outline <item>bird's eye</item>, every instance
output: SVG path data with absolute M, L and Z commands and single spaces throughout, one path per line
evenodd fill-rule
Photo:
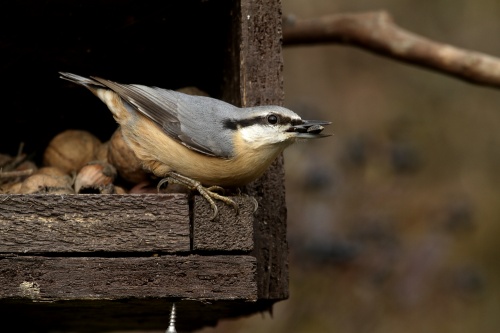
M 267 119 L 268 123 L 273 125 L 278 123 L 278 117 L 276 115 L 272 114 L 267 117 Z

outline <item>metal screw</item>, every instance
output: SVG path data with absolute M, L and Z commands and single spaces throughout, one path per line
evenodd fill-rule
M 170 321 L 169 326 L 166 331 L 165 333 L 177 333 L 176 329 L 175 328 L 176 310 L 175 303 L 173 303 L 172 306 L 170 317 Z

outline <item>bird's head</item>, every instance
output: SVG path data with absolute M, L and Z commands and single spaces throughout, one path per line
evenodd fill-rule
M 312 139 L 326 137 L 331 135 L 321 133 L 326 125 L 332 122 L 316 120 L 303 120 L 299 115 L 288 109 L 277 106 L 260 106 L 258 107 L 248 108 L 248 112 L 242 113 L 243 115 L 238 119 L 231 119 L 226 121 L 225 126 L 233 130 L 238 131 L 239 137 L 251 147 L 257 149 L 265 147 L 280 146 L 285 147 L 298 140 L 305 139 Z

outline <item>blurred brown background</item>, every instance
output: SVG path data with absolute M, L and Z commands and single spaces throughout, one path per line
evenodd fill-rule
M 323 46 L 288 47 L 284 50 L 285 104 L 306 118 L 330 119 L 333 123 L 328 130 L 333 136 L 322 140 L 294 146 L 285 153 L 290 255 L 290 299 L 276 304 L 272 318 L 269 314 L 222 322 L 215 328 L 205 329 L 202 333 L 245 332 L 498 332 L 500 328 L 500 247 L 497 240 L 500 236 L 500 91 L 473 85 L 429 71 L 403 64 L 350 47 L 329 45 Z M 403 28 L 433 39 L 465 48 L 500 56 L 500 2 L 492 0 L 466 1 L 350 0 L 283 0 L 283 14 L 306 18 L 341 12 L 356 12 L 386 9 Z

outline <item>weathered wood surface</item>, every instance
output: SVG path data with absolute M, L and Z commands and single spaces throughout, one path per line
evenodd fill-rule
M 279 0 L 269 1 L 241 1 L 241 26 L 240 81 L 240 94 L 242 98 L 242 105 L 248 106 L 273 104 L 282 106 L 284 99 L 282 70 L 283 64 L 281 42 L 282 36 L 281 19 L 282 21 L 281 4 Z M 258 199 L 260 209 L 256 213 L 254 230 L 255 236 L 255 254 L 258 264 L 258 278 L 259 298 L 279 300 L 288 298 L 288 246 L 286 238 L 286 209 L 284 179 L 283 157 L 281 155 L 260 179 L 248 186 L 248 193 Z
M 42 253 L 57 252 L 61 253 L 102 251 L 109 252 L 182 252 L 190 250 L 190 232 L 189 209 L 186 195 L 180 194 L 104 195 L 98 194 L 72 195 L 0 195 L 0 253 Z
M 84 300 L 99 299 L 115 300 L 139 298 L 172 298 L 206 300 L 257 300 L 257 288 L 255 279 L 256 269 L 256 259 L 250 256 L 206 256 L 191 255 L 185 256 L 136 257 L 124 258 L 76 257 L 2 256 L 0 259 L 0 299 L 23 299 L 35 301 Z
M 254 222 L 254 204 L 251 198 L 240 196 L 231 197 L 239 206 L 239 214 L 237 214 L 233 207 L 219 201 L 217 203 L 219 210 L 218 217 L 212 221 L 210 219 L 212 215 L 211 207 L 205 199 L 200 196 L 195 196 L 194 203 L 193 226 L 193 250 L 206 251 L 238 251 L 249 252 L 253 250 L 254 240 L 253 226 Z

